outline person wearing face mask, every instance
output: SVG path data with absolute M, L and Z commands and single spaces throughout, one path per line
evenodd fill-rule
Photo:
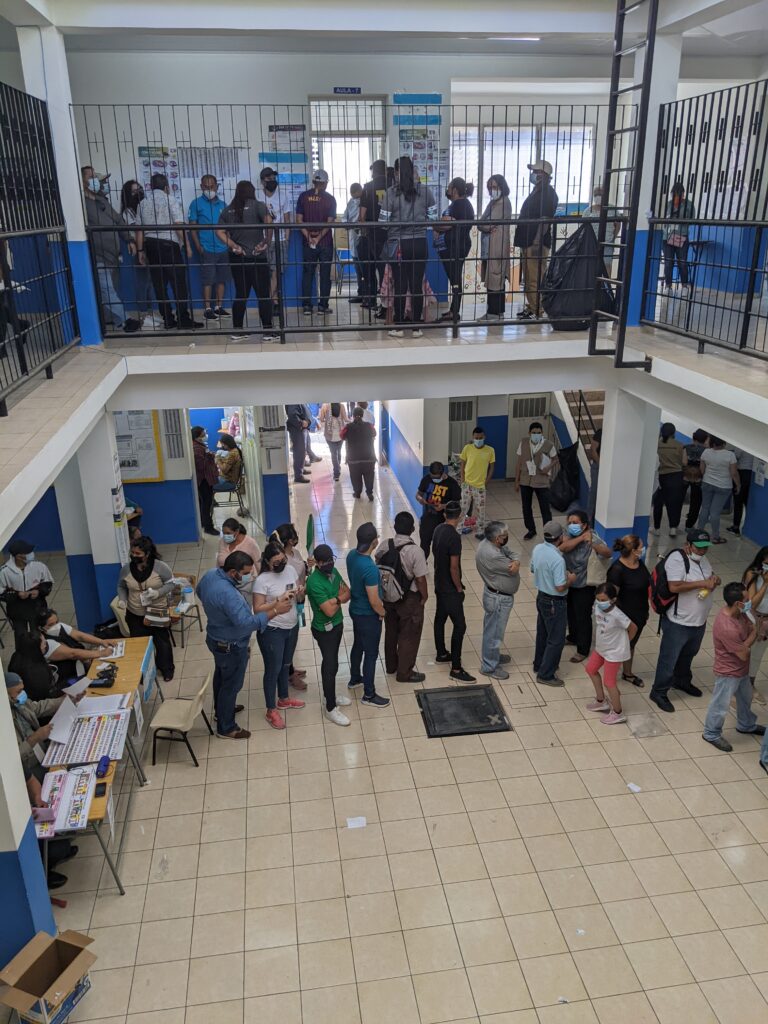
M 445 521 L 444 511 L 448 503 L 461 503 L 461 488 L 456 480 L 448 475 L 442 462 L 436 461 L 430 464 L 429 472 L 421 481 L 415 496 L 416 500 L 423 508 L 420 524 L 420 544 L 426 558 L 430 555 L 432 540 L 436 527 Z
M 110 657 L 113 648 L 119 641 L 112 639 L 102 639 L 77 629 L 61 621 L 55 609 L 48 608 L 41 616 L 38 625 L 42 635 L 42 648 L 45 661 L 54 668 L 57 674 L 59 687 L 67 687 L 70 683 L 86 674 L 87 668 L 92 661 Z
M 132 313 L 144 329 L 154 329 L 163 326 L 162 318 L 154 313 L 154 294 L 148 268 L 141 265 L 136 257 L 135 232 L 129 230 L 129 251 L 133 259 L 131 274 L 134 297 L 136 308 Z M 121 190 L 120 213 L 125 223 L 132 227 L 137 223 L 137 209 L 145 194 L 139 181 L 130 179 L 124 183 Z
M 30 698 L 20 675 L 9 670 L 5 675 L 5 683 L 21 758 L 25 773 L 29 772 L 41 781 L 44 773 L 38 751 L 42 753 L 50 735 L 51 729 L 50 720 L 58 709 L 65 698 L 63 696 L 37 700 Z M 48 724 L 41 725 L 41 720 L 45 720 Z
M 168 597 L 173 589 L 173 577 L 170 567 L 159 558 L 159 553 L 150 537 L 144 536 L 131 544 L 129 562 L 120 569 L 117 586 L 118 604 L 124 611 L 131 637 L 152 637 L 154 642 L 156 667 L 166 682 L 172 681 L 174 674 L 173 648 L 169 629 L 164 626 L 147 625 L 144 618 L 149 614 L 161 616 L 167 613 Z
M 676 536 L 681 516 L 685 491 L 684 472 L 687 466 L 687 453 L 684 445 L 675 437 L 676 429 L 672 422 L 662 423 L 657 449 L 659 487 L 652 498 L 653 514 L 653 528 L 651 532 L 655 535 L 659 534 L 663 510 L 666 506 L 670 536 Z
M 213 521 L 213 488 L 217 484 L 219 476 L 214 453 L 207 447 L 208 436 L 203 426 L 193 426 L 191 432 L 201 524 L 205 533 L 212 536 L 219 536 L 219 532 L 215 527 Z
M 302 228 L 303 247 L 302 298 L 304 315 L 311 316 L 313 311 L 312 293 L 316 271 L 319 267 L 319 293 L 318 311 L 325 316 L 330 315 L 329 301 L 331 282 L 331 267 L 334 251 L 334 236 L 331 229 L 318 227 Z M 337 210 L 336 199 L 327 190 L 329 175 L 325 170 L 319 169 L 313 173 L 311 189 L 301 193 L 297 201 L 296 219 L 299 224 L 321 225 L 335 222 Z
M 307 578 L 306 591 L 312 614 L 311 633 L 321 653 L 321 666 L 320 673 L 325 706 L 324 711 L 325 717 L 336 725 L 344 727 L 350 725 L 350 718 L 338 708 L 350 706 L 352 702 L 346 694 L 336 694 L 336 681 L 339 665 L 339 650 L 343 635 L 343 619 L 342 606 L 350 600 L 351 592 L 335 565 L 335 554 L 328 545 L 322 544 L 314 548 L 314 568 Z
M 696 216 L 694 204 L 688 199 L 682 182 L 678 181 L 672 186 L 671 195 L 666 207 L 665 216 L 673 219 L 662 225 L 663 236 L 664 284 L 667 289 L 672 288 L 674 266 L 676 262 L 681 286 L 684 290 L 688 290 L 688 256 L 690 224 L 679 222 L 693 220 Z
M 224 305 L 224 294 L 229 275 L 229 263 L 226 243 L 219 238 L 216 231 L 210 226 L 208 230 L 190 232 L 191 240 L 199 256 L 204 305 L 204 320 L 209 321 L 217 321 L 221 318 L 230 316 Z M 213 175 L 207 174 L 202 176 L 200 184 L 201 194 L 194 199 L 188 208 L 188 219 L 190 223 L 212 226 L 217 225 L 226 206 L 225 202 L 219 197 L 217 178 Z M 215 304 L 211 301 L 214 286 L 215 286 Z
M 533 190 L 522 204 L 514 238 L 514 245 L 521 250 L 522 272 L 526 301 L 524 308 L 518 314 L 518 318 L 524 320 L 536 319 L 541 317 L 541 284 L 547 271 L 552 241 L 552 229 L 551 220 L 555 215 L 559 200 L 557 194 L 550 184 L 553 168 L 549 161 L 538 160 L 528 166 Z
M 567 515 L 566 533 L 559 548 L 565 559 L 567 569 L 576 576 L 567 593 L 567 611 L 568 629 L 566 643 L 575 644 L 576 652 L 569 661 L 579 663 L 588 658 L 592 643 L 592 613 L 597 579 L 591 583 L 589 578 L 590 560 L 597 566 L 598 576 L 602 576 L 601 582 L 605 581 L 605 563 L 592 560 L 593 553 L 598 559 L 609 560 L 612 556 L 611 549 L 607 547 L 600 536 L 589 526 L 588 515 L 584 510 L 575 509 Z
M 482 216 L 478 229 L 480 233 L 481 249 L 481 279 L 485 285 L 487 293 L 487 311 L 480 319 L 484 321 L 497 321 L 504 318 L 506 299 L 506 287 L 510 277 L 510 255 L 511 229 L 509 223 L 496 223 L 510 220 L 512 215 L 509 186 L 504 177 L 497 174 L 490 177 L 487 182 L 487 189 L 490 200 Z
M 28 632 L 35 626 L 40 615 L 47 607 L 46 599 L 50 594 L 53 587 L 53 577 L 45 564 L 35 559 L 34 546 L 20 537 L 9 543 L 7 548 L 9 559 L 0 571 L 0 593 L 4 596 L 7 616 L 16 634 Z
M 254 614 L 237 589 L 252 584 L 255 578 L 254 562 L 250 555 L 242 551 L 235 551 L 226 558 L 222 567 L 209 570 L 199 580 L 196 590 L 206 616 L 206 644 L 214 659 L 213 695 L 218 737 L 246 741 L 252 733 L 237 724 L 236 715 L 245 709 L 236 703 L 237 696 L 243 686 L 249 658 L 249 643 L 252 633 L 265 631 L 269 623 L 279 616 L 288 613 L 293 606 L 291 594 L 284 591 L 272 600 L 263 603 L 259 612 Z
M 723 724 L 732 699 L 736 702 L 736 731 L 743 734 L 766 735 L 766 726 L 757 724 L 757 717 L 751 709 L 752 691 L 749 675 L 751 651 L 758 637 L 758 628 L 751 613 L 752 602 L 742 582 L 731 582 L 724 587 L 723 596 L 725 604 L 716 617 L 713 627 L 714 659 L 713 668 L 715 677 L 713 693 L 704 722 L 703 739 L 721 751 L 731 752 L 734 748 L 722 735 Z
M 16 638 L 16 648 L 8 664 L 9 671 L 16 673 L 24 679 L 27 695 L 34 700 L 43 700 L 59 696 L 62 691 L 58 668 L 49 664 L 46 655 L 48 643 L 37 629 L 33 632 L 20 634 Z M 69 676 L 62 676 L 62 681 L 67 683 Z
M 536 422 L 530 423 L 528 436 L 521 441 L 516 451 L 517 459 L 515 481 L 515 488 L 521 496 L 524 524 L 527 530 L 524 540 L 532 539 L 536 534 L 536 526 L 532 509 L 533 496 L 535 492 L 543 523 L 549 522 L 551 515 L 549 492 L 552 475 L 558 463 L 557 451 L 553 443 L 544 438 L 542 423 Z
M 126 318 L 124 304 L 119 294 L 120 240 L 126 241 L 131 256 L 136 255 L 136 246 L 120 215 L 113 207 L 108 197 L 109 175 L 99 175 L 91 165 L 81 166 L 85 218 L 87 226 L 107 230 L 94 230 L 89 237 L 96 270 L 96 282 L 104 323 L 116 329 L 131 333 L 137 331 L 141 325 L 139 320 L 132 317 Z
M 471 504 L 475 520 L 476 539 L 483 539 L 486 523 L 486 491 L 495 467 L 495 450 L 486 441 L 484 429 L 478 425 L 473 430 L 472 443 L 465 446 L 460 454 L 460 469 L 462 516 L 459 532 L 468 533 L 470 528 L 465 525 Z
M 618 671 L 630 654 L 630 644 L 638 628 L 616 605 L 618 591 L 614 585 L 607 582 L 597 587 L 594 604 L 596 633 L 595 647 L 585 664 L 585 671 L 592 681 L 595 691 L 595 699 L 587 704 L 587 710 L 602 714 L 601 724 L 613 725 L 625 722 L 627 717 L 623 712 L 617 683 Z M 602 667 L 603 677 L 599 676 Z
M 711 543 L 709 534 L 704 530 L 694 529 L 687 531 L 685 547 L 668 552 L 663 562 L 669 590 L 675 597 L 661 618 L 662 637 L 650 699 L 663 711 L 671 713 L 676 709 L 667 694 L 673 687 L 692 697 L 701 697 L 702 691 L 692 683 L 692 661 L 699 651 L 705 634 L 707 619 L 713 602 L 714 592 L 720 584 L 720 578 L 714 573 L 706 554 Z
M 270 167 L 264 167 L 260 173 L 261 193 L 257 196 L 266 207 L 274 225 L 287 225 L 293 222 L 294 216 L 290 197 L 280 188 L 278 172 Z M 286 227 L 273 231 L 272 239 L 269 245 L 268 256 L 271 269 L 271 296 L 273 303 L 273 315 L 278 316 L 280 311 L 279 296 L 279 286 L 276 247 L 279 241 L 280 251 L 280 267 L 284 275 L 288 267 L 288 253 L 290 234 L 290 229 Z
M 648 592 L 650 581 L 650 573 L 644 561 L 645 549 L 642 538 L 633 534 L 627 534 L 615 542 L 613 549 L 619 553 L 619 557 L 608 568 L 607 581 L 616 586 L 618 592 L 617 607 L 637 626 L 636 631 L 630 640 L 630 653 L 623 666 L 622 679 L 640 688 L 645 685 L 641 677 L 633 673 L 633 662 L 634 650 L 650 615 Z
M 298 533 L 293 523 L 285 523 L 278 526 L 269 537 L 269 541 L 275 541 L 282 546 L 289 566 L 295 570 L 297 577 L 297 585 L 299 590 L 306 589 L 307 571 L 314 566 L 314 560 L 311 555 L 305 560 L 298 549 L 299 539 Z M 289 683 L 294 689 L 307 690 L 307 684 L 304 678 L 307 674 L 306 670 L 296 668 L 291 660 L 289 668 Z M 299 600 L 297 610 L 300 614 L 301 624 L 304 625 L 303 603 Z
M 342 432 L 349 421 L 349 417 L 343 403 L 332 402 L 322 404 L 318 417 L 318 424 L 322 428 L 331 453 L 332 468 L 334 481 L 339 481 L 341 473 L 341 454 L 343 445 Z
M 564 558 L 560 550 L 564 534 L 562 524 L 551 520 L 543 526 L 544 542 L 534 546 L 531 558 L 531 568 L 536 589 L 537 627 L 533 666 L 537 684 L 553 687 L 563 687 L 565 682 L 557 674 L 566 638 L 567 614 L 567 590 L 575 580 L 575 575 L 567 571 Z
M 504 680 L 509 678 L 509 672 L 501 666 L 511 662 L 511 656 L 500 652 L 509 618 L 520 583 L 520 557 L 518 553 L 508 548 L 509 532 L 506 524 L 500 521 L 492 521 L 486 526 L 485 538 L 478 547 L 476 554 L 476 567 L 484 584 L 483 597 L 484 618 L 483 623 L 481 673 L 493 678 Z
M 744 573 L 742 581 L 748 592 L 752 605 L 751 613 L 755 620 L 758 630 L 757 638 L 751 649 L 750 658 L 749 675 L 754 688 L 754 698 L 759 704 L 766 705 L 766 698 L 758 688 L 756 678 L 760 670 L 763 658 L 768 648 L 768 546 L 764 546 L 757 553 Z
M 454 321 L 459 319 L 463 292 L 464 263 L 471 249 L 471 222 L 475 217 L 474 209 L 469 199 L 474 191 L 474 184 L 465 182 L 463 178 L 457 177 L 449 183 L 445 194 L 450 204 L 433 231 L 436 247 L 451 287 L 451 308 L 441 316 L 442 321 Z
M 270 540 L 265 547 L 260 570 L 253 587 L 253 605 L 254 613 L 265 611 L 285 592 L 290 592 L 291 604 L 288 610 L 274 619 L 265 631 L 258 634 L 257 639 L 264 661 L 263 685 L 266 708 L 266 720 L 271 727 L 280 730 L 286 727 L 279 710 L 303 708 L 305 702 L 291 697 L 289 693 L 289 674 L 298 637 L 299 625 L 296 605 L 303 603 L 305 592 L 294 567 L 289 564 L 284 548 L 279 541 Z
M 235 518 L 227 518 L 222 525 L 216 560 L 216 566 L 222 567 L 228 556 L 236 551 L 244 552 L 251 557 L 258 573 L 261 562 L 261 550 L 257 542 L 247 534 L 246 527 Z M 238 589 L 251 606 L 252 584 L 238 584 Z

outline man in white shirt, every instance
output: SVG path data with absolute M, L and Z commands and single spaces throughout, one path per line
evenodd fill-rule
M 702 697 L 702 691 L 692 683 L 692 661 L 700 649 L 705 632 L 707 619 L 712 605 L 714 592 L 722 581 L 714 572 L 705 554 L 711 543 L 710 536 L 706 531 L 693 528 L 686 533 L 687 544 L 681 549 L 672 550 L 666 558 L 665 567 L 670 592 L 675 595 L 675 600 L 669 607 L 661 622 L 662 636 L 654 682 L 649 697 L 664 712 L 674 712 L 675 708 L 668 696 L 669 690 L 674 687 L 690 696 Z
M 293 205 L 290 197 L 283 192 L 278 184 L 278 172 L 270 167 L 264 167 L 260 173 L 261 191 L 259 198 L 266 206 L 274 224 L 287 224 L 293 221 Z M 277 261 L 275 248 L 278 235 L 280 242 L 280 261 L 282 274 L 286 272 L 288 261 L 288 245 L 291 231 L 287 229 L 273 231 L 273 236 L 269 246 L 269 260 L 271 267 L 271 295 L 276 314 L 279 312 Z
M 53 585 L 53 577 L 45 564 L 36 560 L 34 554 L 34 546 L 19 537 L 8 544 L 9 559 L 0 571 L 0 594 L 4 595 L 8 619 L 16 633 L 27 632 L 35 628 L 39 617 L 47 606 L 46 598 L 51 592 Z
M 149 266 L 153 288 L 166 329 L 180 327 L 188 330 L 204 326 L 199 322 L 194 321 L 191 313 L 187 280 L 187 270 L 182 253 L 183 248 L 188 258 L 192 258 L 192 246 L 184 231 L 172 226 L 185 223 L 185 216 L 179 200 L 171 195 L 168 180 L 165 174 L 156 173 L 151 176 L 151 190 L 139 204 L 136 213 L 136 245 L 140 264 Z M 173 317 L 172 304 L 168 299 L 168 287 L 175 298 L 179 320 Z

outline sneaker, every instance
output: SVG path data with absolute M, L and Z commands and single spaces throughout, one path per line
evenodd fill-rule
M 189 330 L 202 329 L 204 326 L 204 324 L 198 321 L 191 319 L 184 319 L 179 324 L 180 328 L 184 330 Z
M 308 306 L 304 306 L 303 309 L 303 315 L 306 316 L 312 316 L 313 312 L 313 311 L 312 307 Z
M 499 666 L 492 671 L 486 672 L 481 669 L 481 673 L 491 678 L 501 680 L 506 680 L 510 678 L 510 673 Z
M 420 329 L 417 328 L 412 331 L 412 338 L 419 338 L 423 337 L 424 332 Z
M 157 329 L 165 327 L 164 319 L 153 312 L 144 316 L 142 322 L 142 327 L 145 329 Z
M 766 731 L 766 727 L 760 724 L 756 724 L 752 729 L 746 730 L 737 729 L 736 731 L 742 734 L 751 735 L 764 736 Z
M 650 527 L 649 529 L 649 533 L 654 536 L 658 536 L 660 535 L 660 531 L 659 529 L 654 527 Z
M 310 463 L 320 463 L 323 461 L 322 458 L 316 455 L 312 454 L 310 457 Z
M 381 320 L 386 319 L 387 312 L 385 308 L 381 306 L 375 314 L 375 319 Z
M 304 701 L 299 700 L 292 698 L 280 698 L 277 702 L 277 708 L 281 710 L 284 709 L 299 709 L 306 706 Z
M 732 752 L 733 748 L 731 744 L 721 736 L 714 739 L 708 739 L 705 735 L 701 736 L 704 740 L 723 752 Z
M 477 678 L 469 674 L 463 667 L 458 669 L 452 669 L 449 674 L 452 679 L 464 682 L 475 682 Z
M 468 535 L 472 532 L 472 528 L 470 527 L 463 527 L 458 531 L 462 535 Z
M 403 679 L 397 678 L 396 681 L 406 683 L 419 683 L 424 682 L 426 678 L 425 674 L 417 671 L 413 671 L 408 678 Z
M 374 693 L 371 697 L 363 696 L 361 703 L 368 706 L 372 706 L 376 708 L 382 709 L 390 705 L 390 700 Z
M 330 711 L 324 708 L 323 711 L 325 717 L 336 725 L 339 726 L 350 726 L 351 720 L 336 707 Z
M 343 694 L 336 694 L 336 702 L 337 706 L 350 706 L 352 703 L 351 699 L 347 696 Z
M 591 712 L 607 712 L 611 710 L 610 705 L 607 700 L 599 701 L 595 699 L 591 701 L 586 705 L 586 709 Z
M 741 532 L 740 528 L 734 525 L 726 527 L 726 530 L 737 536 L 741 536 Z
M 669 532 L 669 536 L 673 537 L 677 536 L 677 528 L 673 527 L 670 527 Z
M 228 317 L 232 314 L 223 307 L 216 307 L 215 310 L 216 315 L 220 318 L 224 317 Z
M 536 675 L 536 683 L 542 685 L 553 687 L 562 687 L 565 685 L 564 680 L 555 675 L 552 679 L 546 680 Z
M 265 719 L 271 727 L 278 730 L 282 730 L 286 728 L 285 722 L 277 709 L 272 709 L 266 711 Z
M 436 663 L 451 663 L 451 655 L 447 652 L 445 653 L 437 654 L 435 658 Z
M 211 308 L 205 308 L 203 315 L 204 319 L 208 321 L 218 321 L 219 317 L 215 310 Z
M 626 722 L 626 715 L 622 712 L 611 711 L 604 715 L 600 721 L 604 725 L 613 725 Z
M 523 540 L 529 540 L 536 536 L 536 531 L 534 530 L 529 530 L 524 536 Z
M 235 343 L 244 342 L 249 341 L 249 335 L 245 334 L 230 334 L 230 340 Z
M 65 875 L 49 868 L 47 876 L 47 889 L 50 891 L 58 889 L 67 884 L 68 879 Z
M 404 331 L 399 329 L 393 329 L 388 331 L 388 336 L 395 338 L 404 338 Z
M 122 328 L 125 333 L 133 333 L 139 330 L 142 326 L 141 322 L 137 319 L 132 318 L 128 318 L 124 323 Z
M 294 478 L 293 483 L 296 484 L 310 484 L 311 482 L 312 481 L 302 477 L 298 478 Z
M 527 309 L 522 309 L 517 315 L 517 319 L 522 320 L 531 320 L 535 319 L 535 315 L 531 310 Z
M 263 343 L 272 343 L 277 342 L 281 339 L 279 335 L 271 332 L 268 332 L 263 334 L 261 339 Z
M 672 687 L 692 697 L 701 697 L 703 694 L 700 688 L 692 684 L 679 684 Z
M 507 654 L 499 654 L 499 664 L 510 664 L 512 660 L 511 655 Z
M 351 680 L 348 682 L 347 687 L 349 689 L 354 689 L 362 685 L 363 683 L 362 679 L 360 679 L 355 681 Z
M 318 311 L 321 315 L 326 316 L 332 315 L 333 311 L 332 307 L 327 307 L 319 306 Z

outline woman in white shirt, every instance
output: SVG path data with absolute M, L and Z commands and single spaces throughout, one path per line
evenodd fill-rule
M 343 403 L 324 403 L 319 411 L 318 421 L 324 431 L 324 435 L 329 447 L 331 454 L 334 481 L 339 481 L 341 472 L 341 453 L 343 442 L 341 435 L 342 428 L 350 421 Z
M 282 545 L 275 541 L 270 541 L 263 552 L 260 571 L 253 586 L 253 609 L 256 614 L 265 606 L 271 604 L 287 590 L 296 593 L 296 600 L 289 611 L 275 616 L 264 631 L 257 634 L 257 641 L 264 660 L 263 684 L 266 708 L 266 721 L 274 728 L 280 730 L 285 729 L 285 722 L 280 713 L 281 709 L 302 708 L 305 702 L 289 697 L 289 670 L 298 637 L 298 619 L 296 603 L 304 601 L 304 590 L 298 586 L 298 573 L 289 563 Z
M 308 569 L 314 568 L 315 560 L 310 556 L 305 560 L 298 550 L 299 536 L 293 523 L 285 523 L 277 527 L 270 537 L 270 541 L 275 541 L 281 545 L 286 555 L 288 566 L 293 568 L 297 575 L 297 585 L 301 590 L 305 589 L 306 580 Z M 289 685 L 298 690 L 307 690 L 307 685 L 304 679 L 307 670 L 297 669 L 291 661 L 289 669 Z M 297 609 L 301 625 L 304 622 L 302 598 Z
M 723 544 L 728 542 L 720 534 L 720 516 L 734 489 L 737 495 L 741 488 L 741 481 L 738 472 L 736 455 L 725 447 L 725 442 L 721 439 L 710 435 L 709 448 L 705 448 L 701 456 L 701 464 L 703 468 L 702 489 L 702 504 L 697 525 L 699 529 L 706 529 L 707 524 L 711 523 L 711 540 L 713 544 Z

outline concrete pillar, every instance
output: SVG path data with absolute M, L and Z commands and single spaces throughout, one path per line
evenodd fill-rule
M 4 910 L 0 918 L 0 963 L 5 964 L 39 931 L 57 934 L 25 785 L 9 701 L 4 691 L 0 696 L 0 898 Z
M 654 406 L 618 388 L 606 391 L 596 509 L 596 529 L 609 545 L 626 533 L 634 533 L 647 540 L 651 499 L 656 466 L 657 448 L 661 410 Z
M 285 425 L 284 406 L 254 406 L 255 422 L 259 437 L 259 464 L 263 504 L 263 515 L 262 524 L 267 537 L 278 525 L 291 521 L 288 467 L 291 463 L 288 451 L 289 439 Z M 296 524 L 300 537 L 304 537 L 300 525 Z
M 57 504 L 60 511 L 61 526 L 78 627 L 91 632 L 96 623 L 102 621 L 101 606 L 98 596 L 92 551 L 87 519 L 86 504 L 77 457 L 73 457 L 63 468 L 54 484 Z
M 26 92 L 47 102 L 61 201 L 63 210 L 81 342 L 86 345 L 101 344 L 102 338 L 98 306 L 86 236 L 82 203 L 82 187 L 70 113 L 72 100 L 63 35 L 56 27 L 19 27 L 17 33 Z
M 647 258 L 651 241 L 647 215 L 651 210 L 660 105 L 676 100 L 680 71 L 682 47 L 682 35 L 656 35 L 652 75 L 638 214 L 638 222 L 628 308 L 628 325 L 638 325 L 643 314 L 643 298 L 642 289 Z M 642 49 L 635 54 L 634 79 L 638 83 L 642 77 L 646 51 Z

